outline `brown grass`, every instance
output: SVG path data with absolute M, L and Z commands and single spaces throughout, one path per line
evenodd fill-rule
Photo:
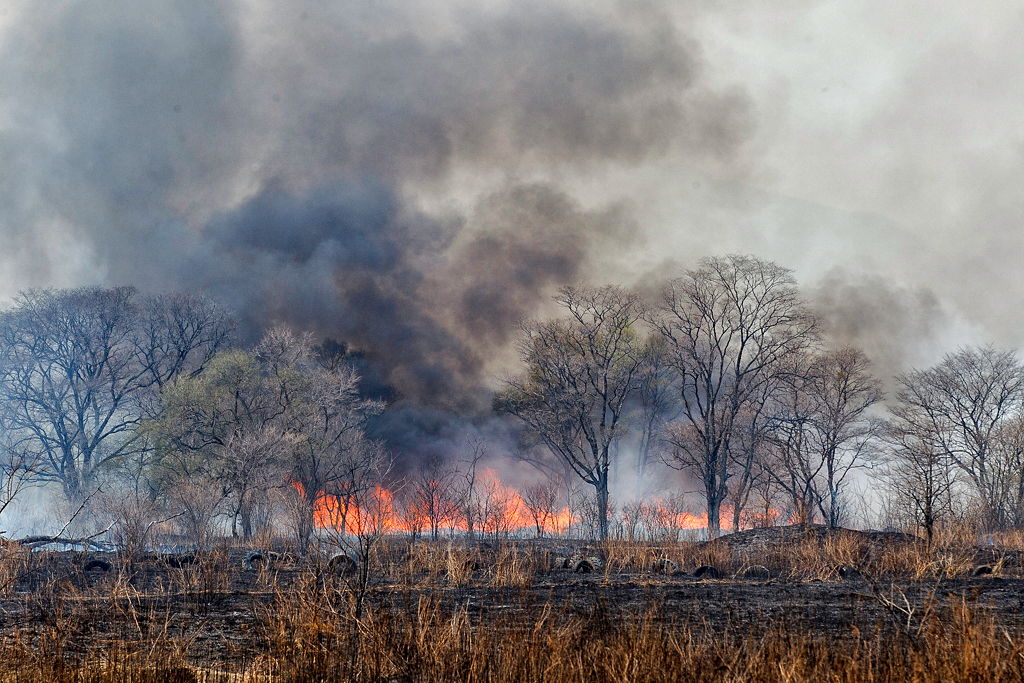
M 549 604 L 505 610 L 480 623 L 464 607 L 450 604 L 437 596 L 426 596 L 402 610 L 378 612 L 354 624 L 326 592 L 309 589 L 280 595 L 266 619 L 267 655 L 243 671 L 232 674 L 188 666 L 182 654 L 169 647 L 132 648 L 116 643 L 76 660 L 59 651 L 60 643 L 47 643 L 36 653 L 24 643 L 5 647 L 3 681 L 53 682 L 174 681 L 272 681 L 299 683 L 318 681 L 416 681 L 424 683 L 458 681 L 600 683 L 618 681 L 734 681 L 739 682 L 796 681 L 1015 681 L 1024 680 L 1024 640 L 1004 631 L 964 602 L 951 602 L 938 611 L 916 638 L 893 632 L 853 633 L 843 642 L 801 634 L 798 624 L 778 625 L 755 639 L 733 632 L 717 633 L 674 624 L 655 608 L 639 615 L 614 615 L 600 602 L 581 618 Z
M 838 581 L 837 567 L 854 567 L 866 575 L 877 602 L 890 610 L 872 629 L 825 633 L 797 622 L 767 623 L 753 636 L 738 622 L 718 629 L 692 621 L 681 621 L 654 598 L 626 607 L 608 603 L 615 595 L 605 592 L 571 608 L 564 599 L 538 599 L 537 581 L 551 571 L 551 553 L 534 545 L 508 544 L 485 550 L 451 542 L 382 544 L 373 557 L 373 607 L 356 615 L 354 587 L 344 578 L 325 576 L 321 562 L 312 561 L 285 586 L 271 569 L 260 570 L 253 590 L 270 591 L 269 599 L 252 603 L 251 651 L 227 665 L 197 659 L 188 635 L 170 627 L 183 608 L 197 618 L 230 587 L 234 567 L 223 548 L 201 557 L 195 565 L 172 570 L 142 591 L 125 570 L 88 582 L 75 573 L 41 576 L 24 596 L 26 623 L 0 644 L 0 682 L 213 682 L 414 681 L 425 683 L 452 681 L 606 683 L 622 681 L 728 681 L 737 683 L 835 681 L 1024 681 L 1024 635 L 1002 628 L 991 610 L 964 597 L 942 598 L 931 592 L 908 614 L 901 612 L 902 591 L 886 579 L 896 577 L 926 586 L 933 580 L 970 574 L 976 548 L 948 541 L 929 548 L 917 543 L 871 544 L 860 534 L 837 532 L 737 553 L 724 542 L 656 544 L 615 541 L 585 551 L 605 559 L 605 580 L 624 574 L 655 582 L 652 565 L 664 557 L 688 572 L 705 563 L 719 568 L 727 578 L 751 565 L 767 566 L 777 581 Z M 0 578 L 39 573 L 47 558 L 13 551 L 0 556 Z M 109 626 L 102 639 L 89 636 L 99 621 Z M 475 604 L 464 598 L 472 588 Z

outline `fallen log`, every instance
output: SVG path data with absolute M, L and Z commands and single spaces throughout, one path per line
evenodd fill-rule
M 83 538 L 68 538 L 57 536 L 49 536 L 35 535 L 13 540 L 13 542 L 20 544 L 24 546 L 33 548 L 51 544 L 78 545 L 86 545 L 101 550 L 106 548 L 106 546 L 93 540 L 95 536 Z

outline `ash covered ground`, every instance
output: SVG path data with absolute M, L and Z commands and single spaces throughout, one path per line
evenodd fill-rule
M 206 553 L 142 554 L 130 558 L 116 553 L 7 549 L 0 619 L 4 646 L 44 654 L 59 648 L 64 656 L 87 653 L 113 645 L 171 648 L 195 665 L 238 669 L 265 656 L 275 638 L 289 638 L 287 613 L 301 603 L 323 600 L 324 609 L 345 613 L 360 596 L 363 615 L 422 609 L 423 605 L 463 615 L 476 625 L 518 611 L 531 615 L 553 609 L 562 617 L 615 622 L 646 617 L 741 639 L 777 628 L 842 640 L 877 631 L 910 632 L 931 612 L 961 603 L 985 611 L 1011 634 L 1024 625 L 1024 552 L 1009 547 L 956 545 L 927 549 L 921 541 L 901 533 L 829 531 L 819 527 L 778 527 L 730 534 L 714 542 L 585 544 L 556 539 L 467 542 L 463 539 L 413 542 L 395 537 L 382 541 L 373 552 L 363 586 L 360 570 L 329 563 L 329 554 L 299 558 L 283 549 L 260 552 L 244 546 L 223 546 Z

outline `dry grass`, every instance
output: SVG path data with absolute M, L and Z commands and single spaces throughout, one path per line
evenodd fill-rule
M 267 655 L 244 671 L 233 674 L 189 667 L 180 653 L 170 648 L 129 648 L 120 643 L 73 662 L 50 645 L 38 654 L 21 644 L 5 648 L 3 681 L 57 682 L 170 681 L 274 681 L 296 683 L 319 681 L 417 681 L 423 683 L 458 681 L 600 683 L 618 681 L 732 681 L 750 683 L 774 681 L 856 681 L 979 682 L 1024 680 L 1024 640 L 1006 632 L 965 602 L 953 602 L 936 611 L 915 638 L 896 632 L 853 633 L 843 642 L 802 634 L 798 624 L 778 625 L 756 639 L 730 632 L 720 633 L 674 624 L 654 608 L 640 615 L 616 615 L 600 602 L 581 618 L 550 604 L 504 609 L 481 623 L 465 607 L 451 604 L 435 595 L 425 596 L 403 609 L 376 612 L 355 623 L 347 616 L 339 596 L 307 585 L 304 590 L 281 594 L 265 616 Z
M 19 578 L 32 571 L 34 560 L 33 553 L 20 544 L 12 543 L 6 543 L 0 546 L 0 594 L 10 594 Z
M 542 567 L 546 567 L 550 562 L 545 553 L 531 549 L 524 552 L 518 550 L 515 546 L 506 544 L 498 550 L 493 561 L 487 569 L 490 586 L 508 588 L 526 588 L 532 586 L 536 576 Z
M 217 670 L 209 659 L 198 658 L 188 633 L 172 628 L 182 608 L 197 618 L 230 587 L 235 568 L 223 548 L 199 557 L 195 564 L 169 570 L 143 594 L 128 569 L 87 581 L 74 572 L 39 577 L 24 598 L 26 625 L 0 644 L 0 682 L 210 682 L 415 681 L 425 683 L 448 681 L 610 683 L 614 681 L 722 681 L 756 683 L 771 681 L 1024 681 L 1024 635 L 1003 629 L 990 609 L 962 597 L 947 598 L 931 592 L 912 604 L 888 577 L 917 582 L 925 591 L 938 579 L 968 575 L 978 549 L 949 538 L 928 548 L 922 543 L 874 543 L 857 533 L 835 532 L 736 552 L 724 541 L 703 544 L 611 542 L 586 550 L 604 559 L 606 592 L 615 588 L 607 579 L 623 575 L 655 583 L 655 561 L 668 558 L 687 573 L 704 564 L 716 567 L 728 578 L 750 566 L 767 566 L 775 582 L 838 581 L 838 567 L 855 567 L 869 579 L 859 590 L 885 608 L 873 629 L 826 633 L 797 622 L 766 622 L 755 636 L 739 621 L 716 627 L 680 618 L 653 598 L 626 607 L 609 604 L 615 593 L 605 592 L 572 607 L 563 599 L 544 599 L 536 587 L 552 570 L 552 554 L 536 545 L 511 543 L 484 550 L 452 542 L 383 544 L 372 554 L 373 608 L 356 612 L 356 590 L 349 579 L 326 576 L 322 562 L 312 560 L 285 585 L 269 567 L 250 577 L 260 591 L 271 591 L 270 599 L 252 603 L 251 651 L 229 663 L 231 672 Z M 46 557 L 12 551 L 0 556 L 0 577 L 36 576 Z M 103 638 L 90 635 L 100 622 L 107 625 Z M 995 573 L 1017 571 L 997 564 Z

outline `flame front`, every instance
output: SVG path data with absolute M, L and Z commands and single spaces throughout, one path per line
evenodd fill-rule
M 418 533 L 428 526 L 426 510 L 412 505 L 402 511 L 396 510 L 394 492 L 378 484 L 373 490 L 356 495 L 338 495 L 322 493 L 316 497 L 313 507 L 313 521 L 318 527 L 331 529 L 350 534 L 381 533 Z M 572 526 L 581 523 L 579 512 L 565 506 L 556 511 L 531 511 L 518 491 L 503 484 L 495 473 L 488 469 L 481 474 L 479 491 L 474 500 L 475 512 L 474 531 L 494 534 L 517 533 L 529 530 L 551 535 L 567 534 Z M 646 504 L 648 518 L 659 527 L 667 529 L 702 530 L 708 527 L 707 512 L 697 514 L 681 510 L 658 499 Z M 447 516 L 439 526 L 445 529 L 467 532 L 468 527 L 464 510 L 461 514 Z M 720 519 L 725 522 L 733 517 L 729 507 L 722 507 Z M 745 527 L 761 525 L 744 515 L 741 525 Z M 304 489 L 298 481 L 291 484 L 304 498 Z

